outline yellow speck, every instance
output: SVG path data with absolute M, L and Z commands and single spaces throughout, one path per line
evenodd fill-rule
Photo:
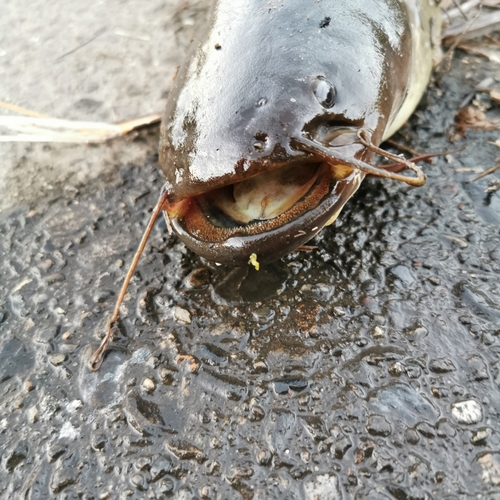
M 253 265 L 257 271 L 260 269 L 260 265 L 258 261 L 257 260 L 257 255 L 256 253 L 252 253 L 250 256 L 248 263 L 249 264 Z

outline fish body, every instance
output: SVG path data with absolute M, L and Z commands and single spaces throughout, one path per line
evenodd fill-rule
M 360 139 L 360 131 L 369 136 L 370 144 L 377 146 L 401 127 L 415 109 L 430 79 L 440 26 L 439 7 L 431 0 L 224 0 L 216 0 L 189 58 L 177 76 L 162 123 L 160 146 L 160 165 L 165 175 L 169 204 L 165 211 L 174 230 L 190 249 L 210 260 L 244 266 L 254 253 L 261 263 L 278 258 L 302 245 L 333 221 L 366 175 L 353 164 L 369 164 L 375 152 Z

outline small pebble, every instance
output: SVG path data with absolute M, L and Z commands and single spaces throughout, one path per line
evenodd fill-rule
M 92 448 L 96 451 L 100 451 L 104 450 L 105 447 L 108 440 L 106 434 L 101 433 L 96 435 L 92 436 L 91 443 Z
M 456 369 L 455 366 L 451 360 L 447 358 L 442 358 L 438 359 L 435 359 L 430 362 L 429 368 L 432 372 L 437 373 L 445 373 L 457 370 Z
M 491 433 L 490 429 L 484 428 L 486 429 L 480 429 L 475 432 L 471 439 L 471 443 L 476 446 L 486 444 L 485 442 L 488 437 L 490 437 Z
M 158 371 L 159 376 L 162 381 L 165 385 L 170 385 L 173 383 L 174 379 L 174 374 L 172 370 L 164 366 L 161 366 Z
M 64 354 L 56 354 L 49 357 L 49 362 L 54 366 L 60 366 L 66 359 L 66 355 Z
M 373 334 L 371 335 L 375 338 L 380 338 L 384 336 L 385 331 L 382 327 L 378 326 L 377 326 L 373 329 Z
M 167 478 L 160 482 L 159 482 L 157 490 L 160 494 L 161 495 L 166 495 L 170 496 L 169 494 L 174 490 L 175 486 L 174 482 L 169 478 Z
M 257 460 L 260 466 L 266 466 L 270 464 L 272 457 L 272 453 L 268 450 L 264 450 L 266 451 L 261 451 L 258 455 Z
M 159 364 L 159 358 L 155 356 L 150 356 L 147 361 L 147 364 L 153 368 L 157 368 Z
M 51 328 L 47 328 L 37 331 L 34 336 L 34 340 L 38 343 L 49 343 L 56 338 L 59 332 L 59 328 L 57 327 L 49 327 Z
M 421 370 L 420 367 L 416 366 L 407 366 L 406 368 L 405 366 L 406 375 L 411 379 L 415 379 L 419 378 L 421 374 Z
M 99 290 L 94 294 L 93 299 L 95 303 L 102 303 L 106 301 L 111 298 L 114 294 L 115 293 L 111 290 L 106 290 L 100 289 L 102 290 Z
M 339 480 L 334 473 L 324 473 L 326 474 L 313 475 L 309 475 L 306 481 L 304 481 L 304 490 L 305 494 L 304 498 L 308 500 L 315 500 L 319 499 L 330 500 L 336 500 L 342 498 L 339 485 Z
M 200 496 L 201 494 L 202 498 L 211 498 L 213 494 L 211 489 L 210 486 L 206 485 L 202 487 L 200 491 Z
M 68 412 L 69 411 L 73 413 L 83 407 L 83 403 L 81 400 L 77 399 L 76 399 L 72 401 L 67 405 Z
M 391 426 L 384 416 L 376 415 L 372 415 L 369 419 L 366 428 L 371 435 L 387 437 L 391 434 L 392 430 Z
M 14 399 L 13 404 L 14 409 L 17 410 L 21 409 L 24 405 L 24 400 L 23 396 L 19 396 Z
M 178 322 L 186 324 L 191 324 L 191 316 L 189 312 L 189 311 L 178 306 L 174 306 L 174 317 Z
M 435 431 L 433 427 L 427 423 L 425 422 L 420 422 L 416 427 L 416 429 L 420 434 L 429 439 L 431 439 L 435 437 Z
M 423 337 L 427 336 L 428 332 L 428 330 L 424 327 L 421 326 L 416 328 L 410 333 L 415 336 Z
M 134 465 L 137 470 L 145 471 L 150 469 L 152 458 L 151 460 L 151 457 L 142 456 L 144 457 L 140 457 L 135 461 Z
M 267 373 L 268 369 L 268 368 L 265 362 L 261 360 L 257 360 L 259 361 L 255 361 L 253 365 L 254 370 L 258 373 Z
M 50 259 L 46 259 L 39 264 L 39 267 L 43 269 L 44 271 L 48 271 L 54 264 L 54 262 Z
M 413 429 L 407 429 L 405 433 L 405 439 L 408 444 L 415 445 L 419 442 L 420 438 L 417 432 Z
M 46 277 L 46 279 L 45 280 L 47 285 L 49 285 L 49 286 L 56 283 L 61 282 L 65 280 L 65 276 L 61 273 L 56 273 Z
M 143 389 L 147 391 L 148 392 L 152 392 L 154 391 L 156 387 L 156 384 L 153 379 L 147 378 L 143 380 L 142 385 Z
M 137 473 L 132 476 L 131 479 L 132 484 L 140 491 L 146 491 L 148 488 L 147 482 L 142 474 Z
M 167 457 L 160 457 L 154 461 L 150 468 L 151 476 L 152 481 L 155 482 L 165 475 L 171 471 L 172 467 L 172 461 Z
M 431 283 L 437 286 L 441 284 L 441 281 L 439 277 L 434 275 L 430 275 L 428 279 L 430 283 Z
M 483 410 L 481 405 L 477 401 L 473 400 L 468 400 L 455 403 L 452 405 L 451 410 L 452 414 L 459 423 L 466 424 L 474 424 L 478 423 L 482 420 L 483 416 Z
M 439 437 L 446 438 L 451 438 L 455 437 L 457 432 L 456 430 L 456 426 L 446 419 L 443 419 L 438 423 L 437 434 Z
M 461 315 L 459 318 L 459 320 L 462 324 L 467 325 L 471 325 L 472 323 L 472 319 L 470 316 L 466 315 Z
M 31 392 L 34 388 L 34 386 L 32 382 L 28 380 L 27 379 L 24 383 L 24 390 L 27 392 Z
M 398 361 L 393 363 L 389 366 L 389 373 L 393 376 L 397 377 L 401 376 L 401 375 L 403 371 L 403 367 L 402 363 Z
M 195 356 L 178 354 L 176 357 L 176 361 L 177 363 L 181 363 L 184 361 L 188 361 L 189 368 L 192 373 L 197 373 L 201 365 L 201 363 L 197 358 L 193 357 Z
M 478 462 L 482 468 L 482 473 L 481 478 L 484 484 L 495 486 L 500 486 L 500 466 L 498 454 L 489 453 L 479 457 Z
M 36 406 L 32 406 L 34 407 L 29 408 L 28 413 L 28 419 L 30 422 L 35 423 L 39 418 L 39 412 Z
M 268 323 L 273 320 L 276 314 L 276 312 L 272 309 L 268 307 L 262 307 L 253 310 L 252 313 L 254 320 L 259 322 L 260 323 Z
M 194 270 L 186 277 L 185 282 L 185 286 L 190 289 L 195 288 L 199 288 L 204 286 L 208 284 L 210 279 L 210 274 L 207 268 L 199 268 Z
M 442 482 L 444 480 L 445 476 L 444 472 L 442 471 L 437 471 L 435 475 L 435 482 L 438 484 Z
M 435 398 L 444 398 L 449 396 L 449 389 L 444 387 L 431 387 L 431 392 Z

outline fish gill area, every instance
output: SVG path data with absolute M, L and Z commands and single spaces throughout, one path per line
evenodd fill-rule
M 162 185 L 157 156 L 158 128 L 149 128 L 102 145 L 2 144 L 0 246 L 0 498 L 129 499 L 411 499 L 500 498 L 500 192 L 493 189 L 500 181 L 500 169 L 472 183 L 469 179 L 499 163 L 499 104 L 483 87 L 500 88 L 500 59 L 473 52 L 469 43 L 434 80 L 415 114 L 394 140 L 420 152 L 450 151 L 423 166 L 429 178 L 423 189 L 368 177 L 335 223 L 312 241 L 313 251 L 297 252 L 261 269 L 221 267 L 201 259 L 168 234 L 163 220 L 158 221 L 130 286 L 112 347 L 99 371 L 90 373 L 86 363 L 102 336 L 124 276 Z M 29 12 L 12 6 L 2 23 L 18 22 L 26 34 L 2 31 L 1 58 L 9 58 L 0 87 L 16 105 L 65 118 L 120 120 L 159 110 L 198 21 L 206 11 L 206 2 L 193 2 L 181 9 L 178 1 L 129 2 L 138 11 L 125 14 L 121 2 L 107 0 L 87 12 L 46 10 L 38 0 Z M 115 18 L 98 10 L 105 7 L 115 9 Z M 476 126 L 481 119 L 494 126 Z

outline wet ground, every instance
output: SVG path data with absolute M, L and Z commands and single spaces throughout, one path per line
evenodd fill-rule
M 484 194 L 490 180 L 500 178 L 499 172 L 473 183 L 465 182 L 476 174 L 463 168 L 490 168 L 498 159 L 498 131 L 468 131 L 465 138 L 449 144 L 456 112 L 462 104 L 478 98 L 491 119 L 500 118 L 500 109 L 473 88 L 487 76 L 500 77 L 499 64 L 458 51 L 448 74 L 432 86 L 412 120 L 395 139 L 423 152 L 467 148 L 425 166 L 430 181 L 419 189 L 368 178 L 336 223 L 312 242 L 319 248 L 311 253 L 295 253 L 259 271 L 218 267 L 197 257 L 167 233 L 162 220 L 157 224 L 125 301 L 119 333 L 100 371 L 91 374 L 85 366 L 90 352 L 97 346 L 117 293 L 162 184 L 156 153 L 158 130 L 153 128 L 103 146 L 2 145 L 2 208 L 0 223 L 0 492 L 1 498 L 162 498 L 413 499 L 500 498 L 500 194 Z M 119 2 L 107 2 L 118 14 L 90 10 L 63 14 L 44 30 L 36 30 L 36 9 L 9 12 L 33 28 L 36 49 L 26 48 L 24 65 L 3 67 L 2 91 L 16 104 L 57 117 L 119 121 L 160 109 L 199 12 L 198 3 L 184 11 L 163 2 L 136 3 L 142 14 L 120 18 L 123 7 Z M 113 44 L 116 30 L 134 29 L 128 52 Z M 1 30 L 5 58 L 21 33 Z M 56 68 L 56 58 L 81 44 L 105 26 L 107 31 L 71 54 Z M 150 89 L 142 100 L 134 96 L 133 83 Z M 180 36 L 164 31 L 171 23 L 179 28 Z M 83 74 L 70 79 L 75 66 Z

